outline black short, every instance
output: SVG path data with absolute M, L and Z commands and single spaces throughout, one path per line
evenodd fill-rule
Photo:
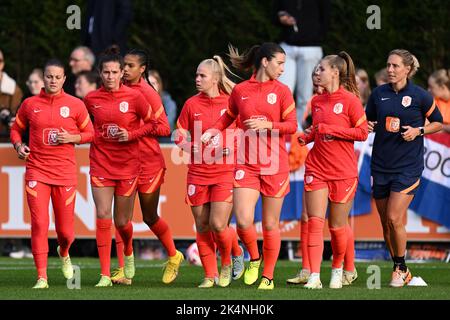
M 383 199 L 389 197 L 391 191 L 403 193 L 403 194 L 414 195 L 417 191 L 420 184 L 420 176 L 409 176 L 402 174 L 394 174 L 380 173 L 372 172 L 372 190 L 374 199 Z

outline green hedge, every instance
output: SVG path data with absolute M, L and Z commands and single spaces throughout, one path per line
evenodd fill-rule
M 243 50 L 256 43 L 277 40 L 279 29 L 271 21 L 272 0 L 266 0 L 134 0 L 134 19 L 129 31 L 129 47 L 145 47 L 150 50 L 154 67 L 160 70 L 169 90 L 179 106 L 195 92 L 194 79 L 195 70 L 200 61 L 215 54 L 225 55 L 228 42 Z M 435 68 L 450 67 L 448 25 L 450 14 L 450 2 L 445 0 L 374 1 L 362 0 L 333 0 L 330 28 L 324 48 L 326 54 L 344 50 L 350 53 L 358 66 L 367 69 L 371 75 L 384 66 L 387 53 L 394 48 L 405 48 L 417 55 L 422 67 L 415 80 L 424 86 L 427 77 Z M 29 72 L 50 57 L 56 57 L 67 60 L 72 48 L 79 43 L 80 34 L 78 30 L 69 31 L 66 27 L 66 8 L 75 3 L 84 8 L 86 1 L 76 0 L 2 0 L 0 6 L 0 44 L 7 60 L 6 71 L 17 78 L 22 87 Z M 381 9 L 381 30 L 368 30 L 366 26 L 366 10 L 369 4 L 378 4 Z

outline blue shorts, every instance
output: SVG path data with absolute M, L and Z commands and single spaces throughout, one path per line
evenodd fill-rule
M 418 189 L 420 182 L 420 176 L 408 176 L 404 174 L 392 174 L 372 172 L 372 190 L 374 199 L 383 199 L 389 197 L 391 191 L 410 195 L 414 195 Z

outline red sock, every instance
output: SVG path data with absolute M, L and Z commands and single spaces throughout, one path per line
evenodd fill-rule
M 176 249 L 169 226 L 168 225 L 162 218 L 159 218 L 158 221 L 153 224 L 150 228 L 152 231 L 158 238 L 166 250 L 168 254 L 169 258 L 176 255 Z
M 42 278 L 47 279 L 47 265 L 48 253 L 43 253 L 41 254 L 33 254 L 35 265 L 37 270 L 38 278 Z
M 120 234 L 121 238 L 123 239 L 124 251 L 125 256 L 131 256 L 133 253 L 133 242 L 132 244 L 133 238 L 132 239 L 133 233 L 133 226 L 131 221 L 130 220 L 127 224 L 121 227 L 116 227 L 116 228 Z
M 273 275 L 276 263 L 279 255 L 281 244 L 281 239 L 280 232 L 279 228 L 272 230 L 263 230 L 263 246 L 264 268 L 261 275 L 269 279 L 273 279 Z
M 308 241 L 308 252 L 310 261 L 311 271 L 313 273 L 320 273 L 320 269 L 323 253 L 324 246 L 323 237 L 323 229 L 325 220 L 319 217 L 310 217 L 308 223 L 309 238 Z
M 101 274 L 106 276 L 110 276 L 110 262 L 111 246 L 112 238 L 111 233 L 112 219 L 96 219 L 96 238 L 99 256 L 101 269 Z
M 124 267 L 124 247 L 123 240 L 118 231 L 116 227 L 115 229 L 115 238 L 116 250 L 118 262 L 119 269 Z
M 257 241 L 257 236 L 256 229 L 254 225 L 253 225 L 246 229 L 243 229 L 237 228 L 237 232 L 241 240 L 244 244 L 248 251 L 250 255 L 250 259 L 252 260 L 256 260 L 260 258 Z
M 352 228 L 347 224 L 346 228 L 347 240 L 347 245 L 345 254 L 344 259 L 344 270 L 349 271 L 354 271 L 355 269 L 354 261 L 355 257 L 355 249 L 354 236 Z
M 311 270 L 309 257 L 308 248 L 308 240 L 309 236 L 308 229 L 308 221 L 301 221 L 301 243 L 302 269 Z
M 331 238 L 331 243 L 333 254 L 332 264 L 332 268 L 342 268 L 342 264 L 344 259 L 345 254 L 347 245 L 346 226 L 338 228 L 330 228 Z
M 217 243 L 221 258 L 221 265 L 223 266 L 227 266 L 231 264 L 231 246 L 232 234 L 228 227 L 223 230 L 224 231 L 218 232 L 214 232 L 214 235 Z
M 231 227 L 227 227 L 229 228 L 232 239 L 231 238 L 232 243 L 232 247 L 231 252 L 232 256 L 240 256 L 242 253 L 241 248 L 239 245 L 238 240 L 237 233 L 235 229 Z
M 218 269 L 217 267 L 217 263 L 215 251 L 215 246 L 212 232 L 209 231 L 204 233 L 197 232 L 196 239 L 202 265 L 204 269 L 206 279 L 207 278 L 214 278 L 216 274 Z

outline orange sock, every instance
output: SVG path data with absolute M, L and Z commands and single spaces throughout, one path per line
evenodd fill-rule
M 116 227 L 115 229 L 115 237 L 116 251 L 118 262 L 119 269 L 124 267 L 124 247 L 123 240 L 120 235 Z
M 325 221 L 323 218 L 317 217 L 310 217 L 308 223 L 308 229 L 309 233 L 308 244 L 308 252 L 310 261 L 311 271 L 313 273 L 320 273 L 320 269 L 323 253 L 324 246 L 323 237 L 323 229 Z
M 48 253 L 43 253 L 37 254 L 33 253 L 34 261 L 35 265 L 37 270 L 38 278 L 42 278 L 47 279 L 47 265 Z
M 347 245 L 345 254 L 344 259 L 344 270 L 349 271 L 354 271 L 355 269 L 354 261 L 355 257 L 355 249 L 354 236 L 352 228 L 347 223 L 346 229 L 347 241 Z
M 342 268 L 342 264 L 344 259 L 345 254 L 347 245 L 346 226 L 338 228 L 330 228 L 331 238 L 331 243 L 333 254 L 332 264 L 332 268 Z
M 231 227 L 227 227 L 229 228 L 232 239 L 232 247 L 231 252 L 232 256 L 240 256 L 242 253 L 241 248 L 239 245 L 238 240 L 237 233 L 235 229 Z
M 250 259 L 252 260 L 256 260 L 260 258 L 257 241 L 257 236 L 256 229 L 254 225 L 246 229 L 243 229 L 237 228 L 237 232 L 241 240 L 244 244 L 248 251 L 250 255 Z
M 273 279 L 273 275 L 276 263 L 279 255 L 281 244 L 281 239 L 280 232 L 279 228 L 272 230 L 263 230 L 263 246 L 264 268 L 261 275 L 269 279 Z
M 111 233 L 112 219 L 96 219 L 96 238 L 101 269 L 101 274 L 106 276 L 110 276 L 110 264 L 111 246 L 112 238 Z
M 197 232 L 196 239 L 202 265 L 204 269 L 206 279 L 207 278 L 215 278 L 218 268 L 217 267 L 217 263 L 215 251 L 215 245 L 213 235 L 214 234 L 210 231 L 203 233 Z
M 124 252 L 125 256 L 129 256 L 132 255 L 133 251 L 133 244 L 132 246 L 133 237 L 132 239 L 133 233 L 133 226 L 131 221 L 130 220 L 127 224 L 121 227 L 116 227 L 123 241 L 124 249 L 123 253 Z
M 159 218 L 157 222 L 150 226 L 150 228 L 152 231 L 158 238 L 166 250 L 169 257 L 175 256 L 176 254 L 176 249 L 169 226 L 168 225 L 162 218 Z
M 308 248 L 308 240 L 309 236 L 308 229 L 308 221 L 301 221 L 301 247 L 302 265 L 302 269 L 311 270 L 309 257 Z
M 231 244 L 232 236 L 231 232 L 228 227 L 223 230 L 224 231 L 218 232 L 214 232 L 214 235 L 217 243 L 221 258 L 221 265 L 223 266 L 227 266 L 231 264 Z

